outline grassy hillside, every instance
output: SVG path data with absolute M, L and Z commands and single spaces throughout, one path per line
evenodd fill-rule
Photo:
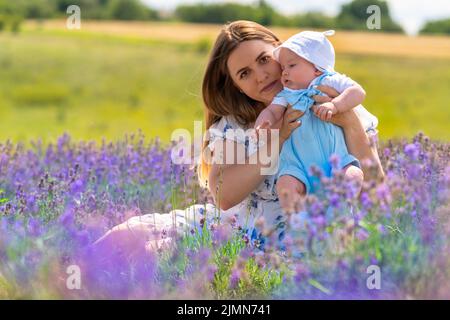
M 168 142 L 173 129 L 183 127 L 193 131 L 193 120 L 202 120 L 202 101 L 200 95 L 200 85 L 210 43 L 221 27 L 172 24 L 99 22 L 83 23 L 81 32 L 66 30 L 62 21 L 52 21 L 41 26 L 29 21 L 21 33 L 14 35 L 7 33 L 0 33 L 0 139 L 26 140 L 41 137 L 45 140 L 52 140 L 66 130 L 75 137 L 84 139 L 115 138 L 141 127 L 147 136 L 159 136 Z M 448 141 L 450 137 L 447 127 L 450 117 L 448 84 L 450 80 L 450 37 L 423 37 L 411 38 L 406 36 L 352 33 L 340 33 L 333 39 L 337 53 L 337 70 L 350 76 L 362 84 L 367 92 L 366 107 L 380 118 L 380 133 L 382 138 L 410 136 L 420 130 L 434 138 Z M 274 29 L 284 39 L 297 31 L 292 29 Z

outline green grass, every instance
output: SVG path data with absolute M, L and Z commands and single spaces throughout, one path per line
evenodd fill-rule
M 164 141 L 169 141 L 171 133 L 175 128 L 185 128 L 193 132 L 193 120 L 203 120 L 200 87 L 207 56 L 204 43 L 188 45 L 127 37 L 104 36 L 86 33 L 27 30 L 19 34 L 0 33 L 0 140 L 10 138 L 16 141 L 41 138 L 45 141 L 53 140 L 66 130 L 76 139 L 115 139 L 140 128 L 150 137 L 160 136 Z M 450 137 L 447 125 L 450 119 L 450 112 L 447 104 L 449 100 L 450 67 L 448 59 L 403 58 L 337 54 L 337 70 L 350 76 L 364 86 L 367 92 L 366 107 L 380 118 L 380 138 L 411 136 L 420 129 L 433 138 L 448 141 Z
M 358 82 L 365 88 L 367 96 L 364 104 L 368 110 L 375 114 L 379 119 L 380 136 L 384 138 L 412 136 L 420 130 L 435 139 L 449 141 L 450 137 L 448 126 L 450 119 L 450 110 L 447 104 L 450 100 L 450 61 L 446 59 L 433 59 L 374 56 L 338 55 L 336 68 L 340 72 L 348 75 Z
M 109 138 L 117 138 L 128 132 L 141 128 L 150 136 L 159 136 L 168 141 L 172 130 L 181 127 L 193 128 L 192 120 L 202 118 L 202 105 L 199 90 L 205 57 L 195 50 L 173 45 L 105 39 L 101 37 L 77 37 L 41 34 L 22 34 L 15 36 L 0 34 L 0 114 L 1 128 L 0 139 L 11 138 L 15 140 L 26 140 L 33 138 L 53 139 L 64 131 L 70 132 L 74 137 L 82 139 L 96 139 L 102 136 Z

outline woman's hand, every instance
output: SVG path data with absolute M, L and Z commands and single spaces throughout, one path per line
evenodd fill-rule
M 288 139 L 292 132 L 301 125 L 301 120 L 297 120 L 305 114 L 301 111 L 293 109 L 291 105 L 288 105 L 280 122 L 275 128 L 279 128 L 280 130 L 280 147 L 282 146 L 284 142 Z
M 301 125 L 301 120 L 297 120 L 303 116 L 304 112 L 297 110 L 293 109 L 291 105 L 287 105 L 286 109 L 282 117 L 276 122 L 272 125 L 268 120 L 265 121 L 260 125 L 256 128 L 256 138 L 258 141 L 263 140 L 270 143 L 272 140 L 271 129 L 279 129 L 279 151 L 280 151 L 284 143 L 289 137 L 293 131 Z M 261 135 L 260 136 L 261 130 L 267 130 L 267 136 Z

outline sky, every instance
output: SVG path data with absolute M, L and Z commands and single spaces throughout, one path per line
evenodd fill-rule
M 450 0 L 387 0 L 390 10 L 392 18 L 402 26 L 408 34 L 416 34 L 426 21 L 446 18 L 450 18 Z M 330 15 L 337 15 L 342 4 L 350 2 L 350 0 L 267 0 L 271 5 L 284 14 L 291 14 L 310 11 L 318 11 Z M 154 8 L 171 11 L 179 4 L 206 3 L 238 2 L 244 4 L 250 4 L 255 3 L 255 0 L 141 0 Z

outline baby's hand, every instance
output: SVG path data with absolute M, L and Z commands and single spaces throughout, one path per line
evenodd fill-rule
M 327 102 L 320 104 L 317 108 L 313 109 L 316 116 L 319 118 L 323 121 L 330 121 L 333 115 L 337 114 L 339 112 L 338 111 L 335 105 L 331 102 Z

